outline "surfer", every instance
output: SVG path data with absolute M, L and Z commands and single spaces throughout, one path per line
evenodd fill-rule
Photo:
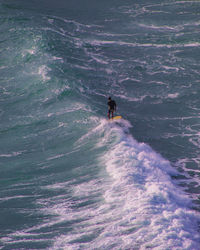
M 108 106 L 108 119 L 110 119 L 110 115 L 111 113 L 113 119 L 114 115 L 114 112 L 116 112 L 116 102 L 115 101 L 111 99 L 111 97 L 108 98 L 108 104 L 107 102 Z

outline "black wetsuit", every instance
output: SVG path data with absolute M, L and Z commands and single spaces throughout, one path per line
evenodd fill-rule
M 114 100 L 110 100 L 108 101 L 109 111 L 114 111 L 116 108 L 116 102 Z
M 110 112 L 112 115 L 113 118 L 113 113 L 116 109 L 116 102 L 113 100 L 109 100 L 107 104 L 108 104 L 109 107 L 108 112 L 108 116 L 110 120 Z

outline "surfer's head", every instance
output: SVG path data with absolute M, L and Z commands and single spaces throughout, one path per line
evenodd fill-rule
M 108 100 L 111 100 L 111 97 L 108 97 Z

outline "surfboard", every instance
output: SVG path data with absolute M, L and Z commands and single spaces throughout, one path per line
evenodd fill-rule
M 122 119 L 122 116 L 116 116 L 110 119 L 111 120 L 115 120 Z

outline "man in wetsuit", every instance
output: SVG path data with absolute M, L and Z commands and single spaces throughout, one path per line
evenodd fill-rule
M 108 106 L 108 117 L 110 120 L 110 113 L 112 116 L 113 119 L 114 113 L 116 110 L 116 102 L 115 101 L 111 99 L 111 97 L 108 98 L 108 104 L 107 102 Z

